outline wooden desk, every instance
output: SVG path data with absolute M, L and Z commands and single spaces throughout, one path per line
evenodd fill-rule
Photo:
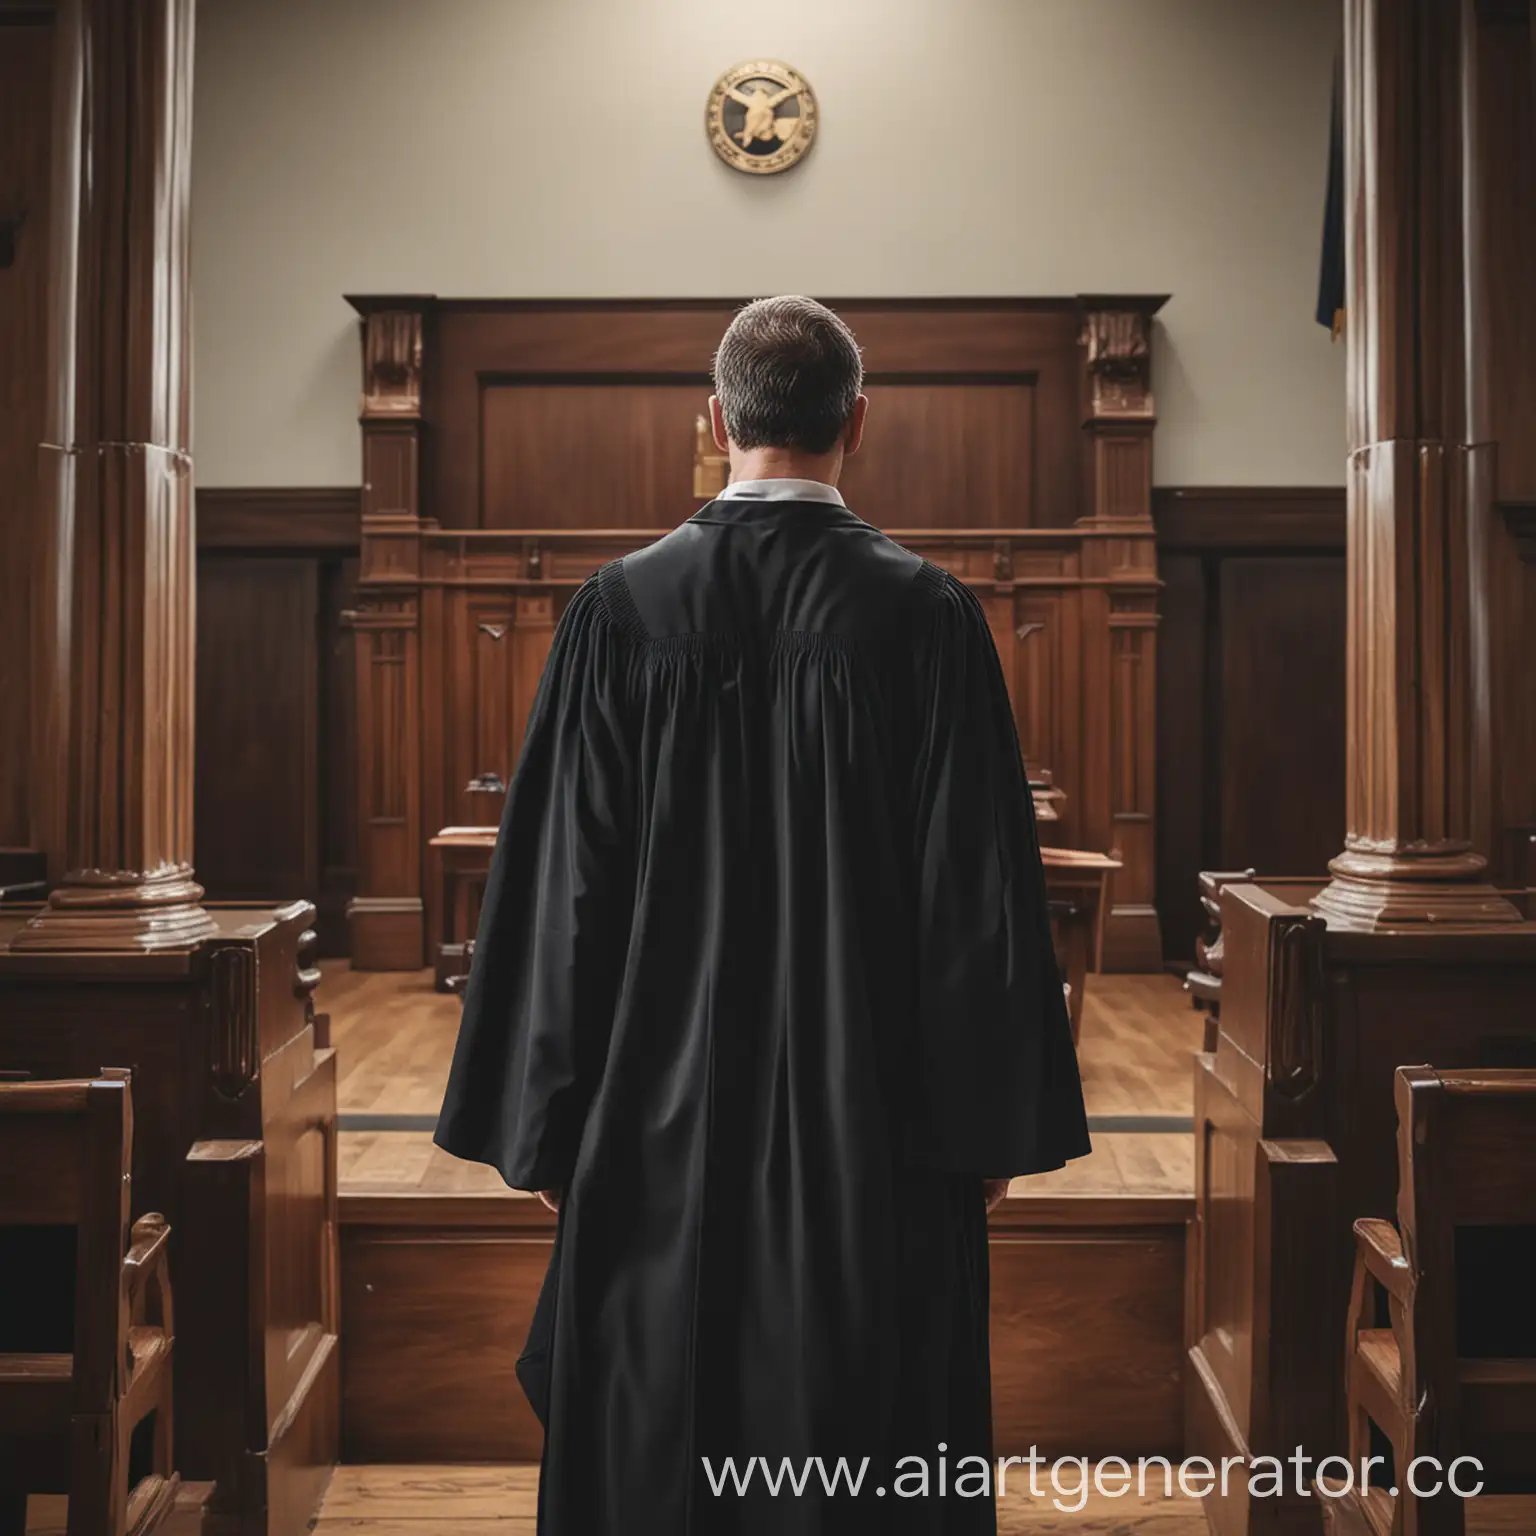
M 1070 986 L 1069 1007 L 1074 1043 L 1080 1034 L 1086 974 L 1100 968 L 1109 875 L 1122 867 L 1120 861 L 1106 854 L 1045 846 L 1040 850 L 1044 867 L 1054 946 L 1063 978 Z
M 479 909 L 499 828 L 493 826 L 452 826 L 443 828 L 429 840 L 432 876 L 437 899 L 432 911 L 432 938 L 429 957 L 434 967 L 437 990 L 449 990 L 449 980 L 464 971 L 464 944 L 473 938 L 478 924 Z
M 1065 791 L 1055 785 L 1051 772 L 1026 762 L 1027 780 L 1031 793 L 1039 840 L 1042 846 L 1059 844 L 1064 836 L 1063 812 L 1067 798 Z

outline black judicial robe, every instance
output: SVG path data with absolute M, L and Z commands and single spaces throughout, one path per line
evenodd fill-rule
M 454 1155 L 494 1165 L 514 1189 L 564 1189 L 556 1249 L 520 1374 L 546 1426 L 539 1529 L 554 1536 L 711 1536 L 715 1533 L 993 1532 L 993 1500 L 954 1492 L 961 1457 L 990 1455 L 986 1230 L 981 1179 L 1051 1169 L 1089 1150 L 1078 1071 L 1051 942 L 1030 796 L 999 662 L 980 605 L 962 584 L 835 504 L 717 500 L 659 542 L 607 566 L 577 592 L 559 623 L 504 812 L 436 1143 Z M 815 1471 L 801 1493 L 769 1493 L 749 1460 L 820 1457 L 828 1475 L 869 1458 L 859 1494 L 828 1493 Z M 926 1458 L 929 1497 L 922 1490 L 910 1456 Z M 725 1472 L 726 1457 L 748 1478 L 741 1494 Z

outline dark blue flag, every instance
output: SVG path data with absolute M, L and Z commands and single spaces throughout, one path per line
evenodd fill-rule
M 1345 309 L 1344 196 L 1344 158 L 1342 108 L 1342 61 L 1336 63 L 1332 92 L 1328 172 L 1316 317 L 1318 323 L 1327 327 L 1337 336 L 1343 328 Z

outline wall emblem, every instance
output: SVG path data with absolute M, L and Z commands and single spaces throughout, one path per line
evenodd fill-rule
M 817 126 L 817 103 L 811 87 L 798 73 L 780 62 L 761 60 L 740 64 L 725 72 L 711 90 L 706 111 L 706 129 L 716 153 L 732 168 L 751 174 L 769 174 L 786 170 L 804 156 L 813 142 Z

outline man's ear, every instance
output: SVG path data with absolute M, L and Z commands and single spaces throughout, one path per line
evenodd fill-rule
M 708 402 L 713 441 L 720 452 L 725 453 L 729 452 L 729 440 L 719 396 L 711 395 Z
M 869 403 L 868 398 L 861 394 L 857 397 L 845 430 L 843 440 L 844 455 L 848 456 L 857 452 L 862 441 Z

